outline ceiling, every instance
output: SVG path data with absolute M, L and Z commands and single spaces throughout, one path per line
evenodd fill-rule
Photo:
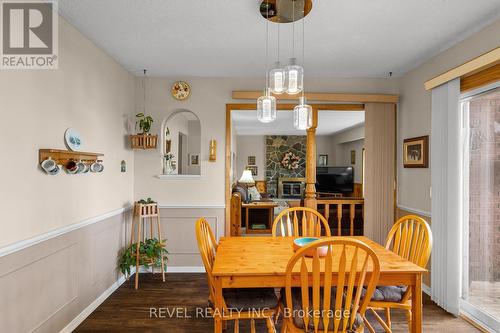
M 132 73 L 139 76 L 143 68 L 148 69 L 148 74 L 154 76 L 249 77 L 263 77 L 265 70 L 265 19 L 259 14 L 259 0 L 189 0 L 59 0 L 59 8 L 61 15 Z M 387 77 L 389 71 L 398 77 L 500 17 L 500 0 L 313 0 L 313 7 L 305 22 L 305 74 L 310 77 Z M 291 56 L 292 24 L 280 24 L 280 54 L 283 63 Z M 277 23 L 269 23 L 271 37 L 270 64 L 276 60 Z M 302 42 L 302 20 L 296 24 L 296 56 L 301 64 Z
M 305 135 L 306 131 L 300 131 L 293 128 L 293 112 L 289 111 L 278 111 L 276 120 L 271 123 L 262 123 L 257 120 L 257 115 L 256 111 L 248 111 L 234 110 L 231 112 L 234 129 L 237 135 Z M 318 112 L 318 126 L 316 132 L 317 135 L 331 135 L 352 127 L 358 126 L 364 123 L 364 111 L 322 111 Z

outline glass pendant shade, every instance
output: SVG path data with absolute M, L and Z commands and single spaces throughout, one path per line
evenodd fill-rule
M 296 94 L 300 93 L 303 89 L 303 73 L 304 75 L 303 67 L 296 65 L 294 60 L 292 58 L 291 64 L 284 68 L 285 80 L 285 89 L 288 94 Z
M 293 113 L 294 117 L 294 128 L 298 130 L 306 130 L 312 126 L 312 106 L 305 104 L 306 102 L 304 97 L 300 97 L 300 104 L 294 107 Z
M 269 73 L 269 87 L 272 93 L 277 94 L 281 94 L 285 92 L 285 76 L 284 71 L 280 66 L 279 62 L 277 62 L 274 69 L 272 69 Z
M 257 117 L 260 122 L 265 123 L 270 123 L 276 119 L 276 99 L 274 96 L 270 96 L 268 92 L 267 94 L 258 98 L 257 103 Z

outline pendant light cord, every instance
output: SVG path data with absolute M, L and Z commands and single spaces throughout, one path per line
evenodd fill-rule
M 143 69 L 144 76 L 143 77 L 143 110 L 144 116 L 146 113 L 146 89 L 145 85 L 146 73 L 146 69 Z
M 304 15 L 302 19 L 303 22 L 302 27 L 302 67 L 304 71 L 305 65 L 305 12 L 304 10 Z M 303 81 L 302 94 L 302 99 L 304 102 L 304 95 L 305 85 Z
M 295 1 L 293 1 L 292 4 L 292 58 L 295 57 Z
M 268 53 L 269 33 L 269 4 L 268 0 L 266 2 L 266 52 L 265 69 L 266 73 L 265 78 L 266 82 L 265 87 L 265 95 L 268 96 L 269 92 L 268 86 L 269 82 L 268 73 Z

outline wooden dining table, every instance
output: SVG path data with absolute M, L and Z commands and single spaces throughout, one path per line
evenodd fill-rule
M 222 237 L 219 243 L 212 272 L 215 280 L 216 298 L 215 302 L 218 309 L 223 309 L 223 289 L 230 288 L 257 288 L 272 287 L 276 288 L 285 287 L 285 273 L 287 264 L 294 253 L 293 244 L 294 237 Z M 404 285 L 412 288 L 412 323 L 411 332 L 416 333 L 422 332 L 422 276 L 427 270 L 405 259 L 366 237 L 360 236 L 352 236 L 348 237 L 359 240 L 370 246 L 380 260 L 380 276 L 377 285 L 391 286 L 396 285 Z M 214 332 L 222 333 L 222 319 L 215 315 L 215 323 Z M 292 284 L 300 287 L 300 279 L 292 278 Z

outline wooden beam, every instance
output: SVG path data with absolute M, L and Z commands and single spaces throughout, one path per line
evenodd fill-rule
M 318 110 L 346 111 L 363 111 L 365 106 L 362 104 L 317 104 L 311 103 L 309 104 Z M 231 110 L 241 110 L 256 111 L 256 103 L 235 103 L 233 104 L 226 104 L 226 108 L 228 108 Z M 277 110 L 285 110 L 292 111 L 294 107 L 298 104 L 281 103 L 277 103 Z
M 469 75 L 500 63 L 500 47 L 496 47 L 498 48 L 492 50 L 477 57 L 457 67 L 451 69 L 425 82 L 424 86 L 426 90 L 430 90 L 438 86 L 455 79 L 458 78 Z
M 305 97 L 310 101 L 333 102 L 348 102 L 365 103 L 369 102 L 376 103 L 397 103 L 400 95 L 380 94 L 365 94 L 343 93 L 328 93 L 306 92 Z M 232 91 L 232 99 L 254 100 L 258 99 L 262 95 L 262 91 Z M 280 95 L 274 95 L 277 100 L 289 100 L 298 99 L 299 94 L 295 95 L 282 94 Z

